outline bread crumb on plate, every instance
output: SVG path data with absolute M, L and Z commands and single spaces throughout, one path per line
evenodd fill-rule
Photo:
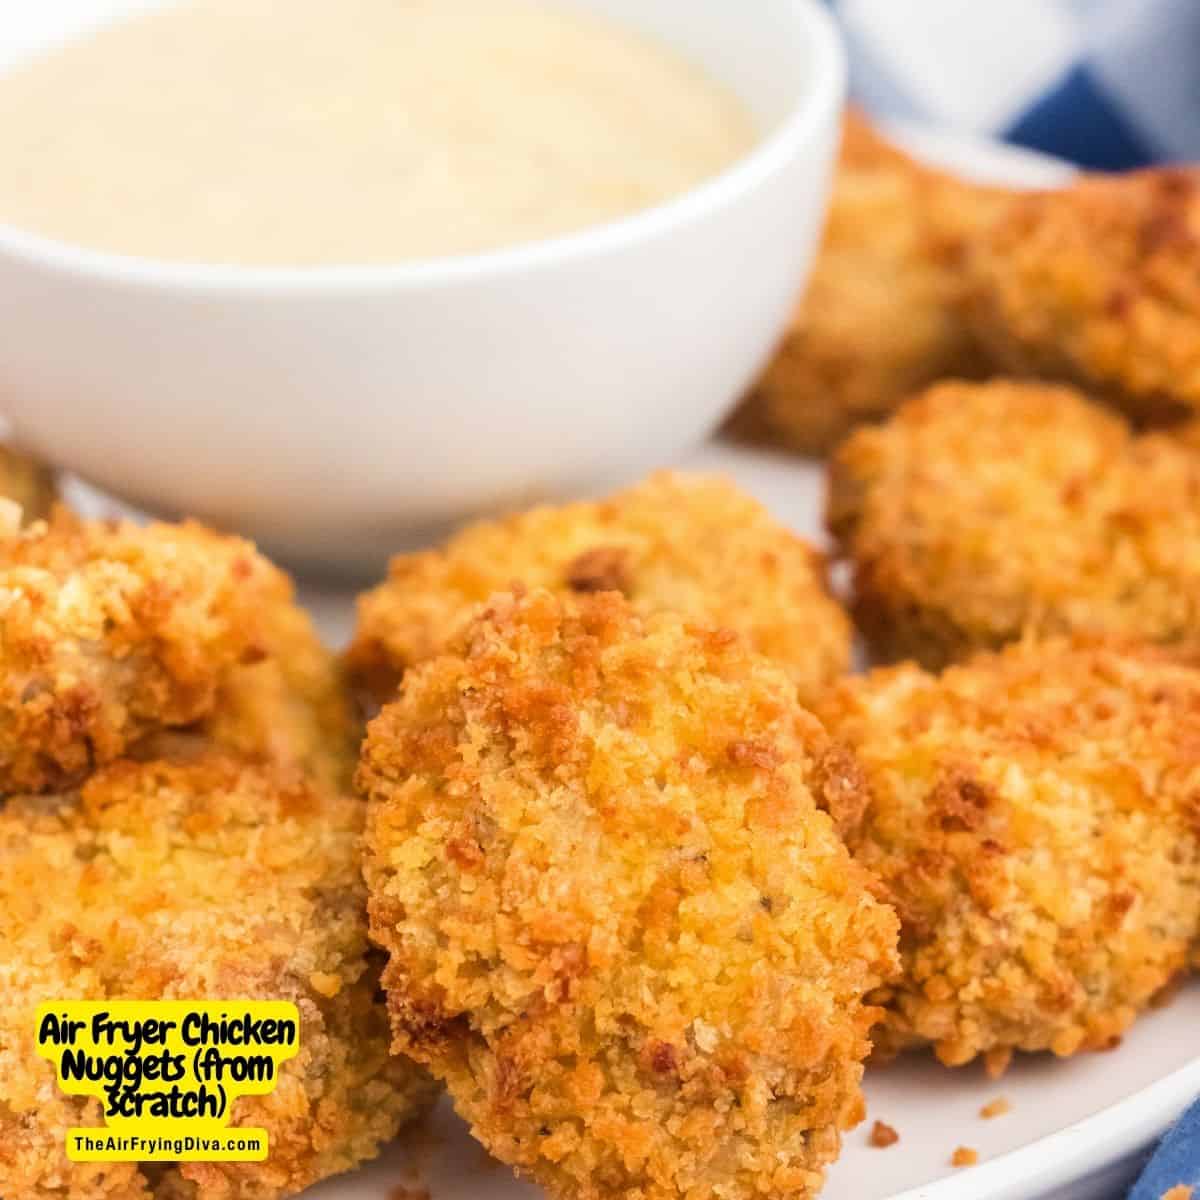
M 888 1124 L 876 1120 L 869 1134 L 869 1144 L 876 1148 L 887 1148 L 899 1142 L 900 1138 L 898 1132 Z

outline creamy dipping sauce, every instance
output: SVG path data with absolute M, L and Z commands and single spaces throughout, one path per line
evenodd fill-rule
M 126 20 L 36 59 L 0 79 L 0 222 L 94 249 L 167 260 L 277 266 L 386 263 L 478 252 L 580 230 L 659 204 L 720 173 L 758 140 L 753 120 L 736 96 L 670 49 L 567 5 L 543 0 L 192 0 Z

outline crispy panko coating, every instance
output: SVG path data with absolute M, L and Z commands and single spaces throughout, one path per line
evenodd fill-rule
M 994 193 L 925 168 L 877 135 L 862 116 L 851 111 L 846 120 L 843 145 L 824 240 L 807 289 L 781 348 L 734 421 L 734 430 L 808 454 L 825 455 L 855 426 L 884 418 L 909 395 L 942 377 L 981 377 L 987 369 L 962 313 L 964 245 L 989 218 L 999 199 Z
M 1085 176 L 1066 190 L 1015 197 L 985 234 L 972 243 L 969 308 L 975 331 L 997 362 L 1012 372 L 1075 382 L 1118 404 L 1139 420 L 1154 421 L 1200 411 L 1200 170 L 1169 168 L 1117 176 Z
M 244 750 L 308 759 L 305 720 L 296 707 L 283 715 L 284 700 L 299 707 L 298 693 L 307 689 L 309 700 L 339 677 L 332 661 L 317 662 L 323 651 L 293 602 L 289 579 L 241 539 L 220 536 L 196 524 L 135 526 L 125 523 L 84 521 L 59 508 L 50 521 L 0 540 L 0 793 L 60 788 L 78 781 L 93 765 L 114 760 L 141 738 L 217 716 L 215 736 Z M 323 713 L 344 702 L 339 687 L 320 700 Z
M 777 523 L 759 503 L 722 478 L 661 471 L 638 485 L 602 501 L 541 508 L 468 527 L 437 550 L 394 558 L 386 582 L 360 598 L 357 632 L 347 657 L 354 677 L 381 703 L 392 697 L 403 671 L 443 650 L 477 604 L 518 584 L 569 595 L 619 590 L 642 614 L 665 610 L 734 629 L 790 673 L 804 703 L 850 666 L 850 623 L 827 589 L 822 558 L 812 547 Z
M 20 524 L 27 524 L 48 517 L 58 496 L 57 488 L 53 473 L 44 466 L 0 442 L 0 498 L 11 501 L 21 508 Z
M 861 790 L 853 763 L 798 704 L 788 676 L 726 631 L 690 625 L 670 613 L 641 617 L 617 594 L 563 599 L 541 590 L 523 598 L 496 596 L 453 650 L 406 675 L 400 699 L 370 725 L 358 782 L 370 799 L 366 864 L 372 937 L 391 954 L 384 976 L 397 1049 L 430 1066 L 487 1149 L 561 1198 L 654 1200 L 813 1196 L 839 1147 L 840 1131 L 861 1119 L 860 1076 L 875 1013 L 862 996 L 894 969 L 895 915 L 868 893 L 873 882 L 852 862 L 819 802 L 835 807 Z
M 1188 643 L 1200 639 L 1200 443 L 1163 434 L 1134 437 L 1123 422 L 1069 389 L 994 380 L 986 384 L 943 383 L 907 405 L 884 427 L 860 430 L 836 453 L 831 472 L 830 525 L 854 569 L 855 616 L 880 658 L 912 657 L 935 668 L 976 648 L 995 648 L 1023 634 L 1100 633 L 1164 643 Z
M 327 787 L 350 790 L 363 730 L 354 712 L 344 668 L 338 658 L 321 643 L 310 618 L 290 597 L 272 610 L 261 644 L 265 656 L 258 662 L 236 667 L 222 680 L 212 714 L 201 724 L 205 738 L 247 756 L 304 768 Z
M 859 756 L 873 796 L 864 821 L 848 838 L 857 859 L 880 879 L 900 915 L 904 982 L 881 995 L 889 1011 L 879 1042 L 888 1049 L 930 1042 L 941 1060 L 953 1066 L 985 1054 L 994 1070 L 1002 1069 L 1013 1049 L 1064 1054 L 1110 1046 L 1186 964 L 1200 918 L 1200 673 L 1155 649 L 1057 640 L 1021 644 L 949 669 L 938 679 L 910 663 L 839 684 L 818 709 L 832 735 L 845 740 Z
M 0 1195 L 16 1200 L 132 1200 L 150 1196 L 187 1200 L 263 1200 L 290 1195 L 371 1157 L 430 1098 L 431 1084 L 411 1063 L 389 1056 L 386 1013 L 377 996 L 378 976 L 369 968 L 360 851 L 363 805 L 352 797 L 319 791 L 294 770 L 253 766 L 216 752 L 188 763 L 122 761 L 97 771 L 77 794 L 12 797 L 0 811 Z M 282 999 L 297 1003 L 301 1014 L 300 1055 L 285 1065 L 274 1094 L 238 1100 L 232 1124 L 266 1127 L 271 1151 L 264 1163 L 71 1164 L 62 1145 L 67 1127 L 104 1124 L 97 1101 L 59 1093 L 53 1065 L 34 1056 L 34 1010 L 41 1001 L 61 999 Z

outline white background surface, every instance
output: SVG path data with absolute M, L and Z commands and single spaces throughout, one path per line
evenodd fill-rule
M 1136 1166 L 1136 1156 L 1200 1090 L 1200 987 L 1189 986 L 1171 1006 L 1146 1016 L 1117 1051 L 1060 1062 L 1040 1057 L 1019 1061 L 1000 1082 L 989 1081 L 978 1066 L 949 1072 L 925 1058 L 913 1057 L 867 1072 L 868 1121 L 847 1136 L 843 1157 L 831 1171 L 825 1196 L 830 1200 L 1027 1200 L 1052 1196 L 1077 1200 L 1111 1196 Z M 396 1186 L 428 1186 L 433 1200 L 535 1200 L 538 1191 L 513 1181 L 505 1168 L 490 1162 L 443 1103 L 427 1129 L 414 1139 L 402 1139 L 378 1163 L 309 1192 L 313 1200 L 391 1200 Z M 823 479 L 820 468 L 788 458 L 713 444 L 694 455 L 683 465 L 729 472 L 796 530 L 820 540 Z M 1055 183 L 1062 171 L 1028 156 L 919 134 L 913 138 L 922 149 L 970 174 L 1032 185 Z M 303 590 L 331 640 L 342 641 L 351 625 L 351 594 L 310 585 Z M 885 1150 L 870 1148 L 866 1136 L 874 1119 L 884 1120 L 900 1133 L 900 1144 Z M 981 1166 L 957 1171 L 948 1162 L 959 1145 L 979 1150 Z M 978 1115 L 980 1106 L 1002 1095 L 1014 1106 L 1009 1114 L 987 1122 Z M 44 5 L 28 5 L 31 23 L 46 16 Z M 88 0 L 64 0 L 62 8 L 87 9 Z M 20 25 L 4 14 L 11 32 Z

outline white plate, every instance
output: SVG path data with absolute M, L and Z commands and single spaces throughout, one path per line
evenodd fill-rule
M 918 1055 L 867 1073 L 868 1122 L 847 1136 L 842 1157 L 830 1172 L 825 1200 L 1095 1200 L 1117 1195 L 1137 1170 L 1146 1149 L 1200 1090 L 1200 987 L 1191 984 L 1170 1006 L 1144 1017 L 1117 1051 L 1059 1062 L 1043 1057 L 1021 1059 L 1000 1082 L 989 1081 L 978 1067 L 949 1071 Z M 513 1180 L 505 1168 L 488 1159 L 444 1101 L 419 1135 L 398 1141 L 380 1160 L 359 1171 L 310 1190 L 309 1200 L 393 1200 L 400 1187 L 427 1187 L 434 1200 L 538 1200 L 539 1190 Z M 824 542 L 821 520 L 824 480 L 821 467 L 788 457 L 713 443 L 682 465 L 729 473 L 801 534 Z M 904 128 L 900 134 L 924 155 L 967 176 L 1013 186 L 1055 186 L 1070 173 L 1058 162 L 996 145 Z M 344 641 L 353 618 L 350 594 L 307 586 L 302 591 L 331 641 Z M 900 1143 L 885 1150 L 870 1148 L 866 1133 L 877 1118 L 899 1131 Z M 954 1169 L 948 1160 L 959 1145 L 978 1150 L 981 1162 L 976 1168 Z M 1011 1113 L 989 1121 L 979 1117 L 980 1106 L 1000 1096 L 1012 1103 Z

